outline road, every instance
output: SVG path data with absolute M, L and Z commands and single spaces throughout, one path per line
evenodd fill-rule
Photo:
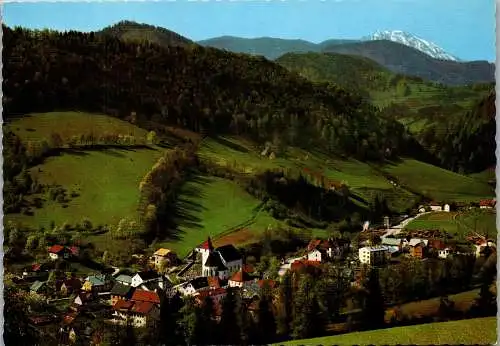
M 380 238 L 384 238 L 388 236 L 395 235 L 399 234 L 409 223 L 418 218 L 424 215 L 432 213 L 433 212 L 424 212 L 416 215 L 416 216 L 405 219 L 397 225 L 394 226 L 387 230 L 387 232 Z

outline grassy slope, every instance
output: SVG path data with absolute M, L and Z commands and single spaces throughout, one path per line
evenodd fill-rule
M 161 151 L 156 149 L 128 150 L 114 150 L 82 152 L 78 155 L 66 153 L 60 156 L 48 158 L 44 163 L 31 169 L 32 175 L 44 184 L 60 184 L 69 191 L 76 191 L 81 195 L 69 202 L 67 208 L 63 208 L 61 203 L 47 202 L 42 209 L 36 209 L 34 216 L 18 215 L 9 215 L 7 218 L 36 226 L 48 226 L 52 220 L 58 225 L 62 225 L 65 221 L 71 225 L 81 221 L 83 217 L 87 217 L 95 224 L 115 224 L 123 217 L 135 217 L 139 198 L 139 183 L 142 178 L 161 155 Z
M 398 344 L 408 345 L 413 344 L 425 345 L 438 344 L 494 344 L 496 339 L 497 321 L 495 317 L 489 317 L 466 320 L 425 324 L 405 327 L 401 327 L 372 331 L 350 333 L 336 336 L 294 341 L 282 343 L 282 345 L 362 345 L 374 344 L 376 345 L 389 344 L 393 345 Z
M 213 177 L 199 177 L 186 183 L 181 192 L 178 206 L 183 216 L 179 220 L 179 239 L 160 244 L 175 251 L 182 257 L 202 242 L 209 236 L 215 238 L 221 233 L 241 224 L 248 220 L 255 221 L 244 228 L 257 233 L 276 221 L 265 212 L 256 212 L 261 202 L 254 198 L 235 183 L 221 178 Z M 256 214 L 255 220 L 251 217 Z
M 495 193 L 492 188 L 485 183 L 470 177 L 458 174 L 435 166 L 411 159 L 406 159 L 400 163 L 392 165 L 387 165 L 382 168 L 384 171 L 398 179 L 402 185 L 406 185 L 423 194 L 440 201 L 461 201 L 465 202 L 476 201 L 483 198 L 493 197 Z
M 63 140 L 67 140 L 73 136 L 78 136 L 82 134 L 92 133 L 96 136 L 106 133 L 114 133 L 124 135 L 132 135 L 138 138 L 146 138 L 147 131 L 122 120 L 101 114 L 94 114 L 79 112 L 51 112 L 49 113 L 31 114 L 7 124 L 6 127 L 20 137 L 23 142 L 30 141 L 38 141 L 45 140 L 49 141 L 52 133 L 56 132 L 61 136 Z
M 6 219 L 16 221 L 37 227 L 42 226 L 47 227 L 52 220 L 59 226 L 66 222 L 73 224 L 81 221 L 83 217 L 87 217 L 95 224 L 112 224 L 124 217 L 134 217 L 139 197 L 139 182 L 161 155 L 162 150 L 158 148 L 148 149 L 118 149 L 97 151 L 89 150 L 63 154 L 47 158 L 41 165 L 31 168 L 32 176 L 37 178 L 41 183 L 62 185 L 70 194 L 73 190 L 81 195 L 69 201 L 67 209 L 58 203 L 47 202 L 42 209 L 35 209 L 35 216 L 17 215 L 7 215 Z M 106 132 L 125 134 L 131 134 L 145 139 L 146 131 L 124 121 L 103 115 L 74 112 L 54 112 L 24 117 L 7 125 L 8 128 L 19 134 L 22 141 L 39 141 L 50 138 L 51 132 L 57 132 L 64 138 L 92 131 L 96 135 Z
M 475 227 L 477 232 L 481 234 L 486 234 L 490 237 L 496 238 L 497 231 L 496 226 L 496 213 L 490 210 L 478 211 L 473 211 L 462 213 L 445 213 L 447 212 L 427 214 L 420 217 L 407 225 L 407 229 L 413 230 L 426 229 L 440 229 L 452 234 L 456 233 L 461 239 L 473 232 Z

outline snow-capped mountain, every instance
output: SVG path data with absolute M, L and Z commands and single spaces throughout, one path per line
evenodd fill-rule
M 448 53 L 443 49 L 437 45 L 433 43 L 416 36 L 415 35 L 398 30 L 392 31 L 377 31 L 373 34 L 365 38 L 367 40 L 388 40 L 409 46 L 414 48 L 422 52 L 427 54 L 432 57 L 438 59 L 456 61 L 461 61 L 458 58 Z

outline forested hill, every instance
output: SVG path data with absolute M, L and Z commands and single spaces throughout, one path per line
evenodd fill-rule
M 489 95 L 482 100 L 470 111 L 465 113 L 460 117 L 445 130 L 438 128 L 434 128 L 429 131 L 427 135 L 435 138 L 426 138 L 430 142 L 436 143 L 434 150 L 440 160 L 442 165 L 448 166 L 457 171 L 474 172 L 478 172 L 486 169 L 496 164 L 496 142 L 495 138 L 496 130 L 496 112 L 495 101 L 496 97 L 495 90 L 492 90 Z
M 106 28 L 96 33 L 99 35 L 110 35 L 125 41 L 138 42 L 144 42 L 146 41 L 165 46 L 183 46 L 195 43 L 187 38 L 167 29 L 146 24 L 142 24 L 131 21 L 122 21 Z
M 151 120 L 157 123 L 181 125 L 193 130 L 215 133 L 231 132 L 249 136 L 261 142 L 271 140 L 278 144 L 316 145 L 363 159 L 380 159 L 391 147 L 393 152 L 407 150 L 405 143 L 413 143 L 399 123 L 376 116 L 374 107 L 336 87 L 314 84 L 265 59 L 246 56 L 198 46 L 161 46 L 151 43 L 128 43 L 114 37 L 78 32 L 35 32 L 17 28 L 13 30 L 3 25 L 4 97 L 4 114 L 7 118 L 32 112 L 71 109 L 102 112 L 122 118 L 133 116 L 138 123 Z

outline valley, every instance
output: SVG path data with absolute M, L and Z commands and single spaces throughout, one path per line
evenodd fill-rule
M 317 45 L 304 40 L 218 38 L 200 42 L 159 26 L 123 21 L 96 31 L 51 31 L 2 26 L 4 37 L 4 237 L 6 284 L 10 300 L 7 340 L 45 340 L 47 344 L 143 344 L 147 345 L 214 344 L 323 344 L 452 343 L 488 343 L 493 338 L 496 291 L 496 220 L 494 130 L 495 93 L 489 63 L 439 59 L 399 41 L 330 39 Z M 19 336 L 12 323 L 22 323 L 32 332 Z M 428 44 L 441 58 L 448 53 Z M 267 58 L 250 53 L 266 52 Z

